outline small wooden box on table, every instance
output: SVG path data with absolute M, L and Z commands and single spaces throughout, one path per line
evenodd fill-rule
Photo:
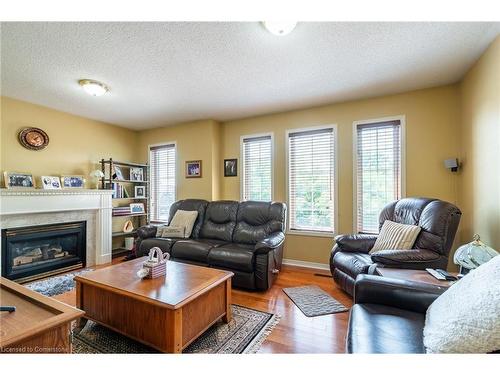
M 77 289 L 77 306 L 86 312 L 80 324 L 82 326 L 89 319 L 145 344 L 167 353 L 179 353 L 207 329 L 221 318 L 226 322 L 231 321 L 231 280 L 233 273 L 226 271 L 169 261 L 167 265 L 167 275 L 152 279 L 140 279 L 136 274 L 147 257 L 143 257 L 75 277 Z
M 0 312 L 0 353 L 71 353 L 70 325 L 72 321 L 82 316 L 84 312 L 30 290 L 5 278 L 1 278 L 0 285 L 0 305 L 5 306 L 15 306 L 16 310 L 12 312 Z

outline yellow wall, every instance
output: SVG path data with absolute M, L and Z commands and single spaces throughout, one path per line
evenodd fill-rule
M 220 173 L 219 159 L 220 139 L 220 124 L 211 120 L 204 120 L 172 126 L 141 131 L 138 138 L 139 161 L 144 162 L 148 161 L 148 145 L 159 144 L 169 142 L 176 142 L 177 148 L 177 199 L 196 198 L 209 200 L 218 199 L 220 195 L 218 177 Z M 190 160 L 202 160 L 202 178 L 185 178 L 185 162 Z
M 87 180 L 87 187 L 93 186 L 92 182 L 88 175 L 93 170 L 100 167 L 98 161 L 102 158 L 112 157 L 117 160 L 131 161 L 135 159 L 137 132 L 120 127 L 92 120 L 6 97 L 1 97 L 1 171 L 31 172 L 35 176 L 37 187 L 40 182 L 38 178 L 42 175 L 56 175 L 73 174 L 84 175 Z M 48 134 L 50 141 L 48 146 L 40 151 L 34 151 L 24 148 L 18 141 L 18 132 L 27 127 L 38 127 L 42 129 Z
M 371 99 L 336 104 L 309 109 L 227 122 L 223 124 L 223 158 L 240 158 L 240 136 L 254 133 L 273 132 L 275 145 L 274 200 L 285 201 L 286 197 L 285 166 L 285 131 L 289 129 L 331 124 L 338 124 L 338 233 L 353 233 L 353 172 L 352 142 L 353 121 L 399 115 L 406 115 L 406 195 L 435 197 L 452 202 L 457 202 L 456 177 L 444 168 L 443 159 L 457 156 L 459 151 L 459 139 L 458 135 L 460 119 L 459 102 L 460 98 L 457 84 L 442 87 Z M 290 235 L 286 239 L 285 258 L 320 263 L 327 263 L 333 242 L 332 238 Z M 236 178 L 223 178 L 222 191 L 222 198 L 238 200 L 240 196 L 240 180 Z
M 461 135 L 461 158 L 463 162 L 463 166 L 460 177 L 460 193 L 459 200 L 463 215 L 460 234 L 461 242 L 470 242 L 473 234 L 478 232 L 484 242 L 500 251 L 500 37 L 498 37 L 484 54 L 466 75 L 461 85 L 462 112 Z

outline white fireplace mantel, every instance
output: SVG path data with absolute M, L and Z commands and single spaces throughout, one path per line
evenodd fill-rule
M 0 189 L 0 228 L 7 228 L 47 224 L 55 221 L 59 222 L 81 220 L 87 222 L 87 266 L 111 262 L 112 247 L 111 243 L 112 235 L 112 190 L 90 190 L 84 189 L 72 190 Z

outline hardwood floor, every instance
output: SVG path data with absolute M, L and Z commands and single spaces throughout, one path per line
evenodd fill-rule
M 288 266 L 284 266 L 276 282 L 271 289 L 265 292 L 250 292 L 238 290 L 232 290 L 232 303 L 260 310 L 278 314 L 281 316 L 281 320 L 262 346 L 260 353 L 345 353 L 345 339 L 348 317 L 348 312 L 333 314 L 311 318 L 306 317 L 285 294 L 281 289 L 287 287 L 309 285 L 317 285 L 347 307 L 352 307 L 352 301 L 350 297 L 335 285 L 328 271 L 317 270 Z M 58 300 L 73 306 L 76 304 L 76 294 L 74 290 L 54 297 Z M 115 259 L 113 263 L 120 261 Z M 327 277 L 318 274 L 326 275 Z

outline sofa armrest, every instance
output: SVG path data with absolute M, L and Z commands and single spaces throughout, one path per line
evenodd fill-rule
M 421 313 L 425 313 L 430 304 L 444 292 L 447 288 L 436 285 L 389 278 L 378 276 L 361 274 L 357 277 L 354 288 L 354 303 L 379 304 L 403 309 Z
M 371 254 L 373 262 L 389 266 L 397 266 L 401 268 L 415 268 L 419 269 L 426 268 L 427 265 L 431 265 L 440 259 L 440 255 L 433 251 L 424 249 L 414 249 L 406 250 L 395 249 L 391 250 L 381 250 Z
M 356 235 L 353 234 L 349 235 L 339 235 L 335 237 L 335 241 L 340 250 L 344 252 L 357 252 L 368 253 L 375 243 L 377 237 L 376 235 L 356 234 Z
M 256 244 L 254 249 L 256 254 L 265 254 L 274 249 L 277 248 L 283 244 L 285 237 L 284 233 L 282 232 L 275 232 L 258 242 Z
M 137 235 L 142 241 L 142 239 L 151 238 L 156 236 L 157 228 L 157 226 L 151 225 L 147 225 L 145 226 L 139 227 L 137 230 Z

